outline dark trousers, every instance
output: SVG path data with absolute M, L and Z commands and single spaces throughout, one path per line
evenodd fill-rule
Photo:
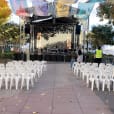
M 95 62 L 98 63 L 98 68 L 99 66 L 99 65 L 102 61 L 102 58 L 97 58 L 96 57 Z

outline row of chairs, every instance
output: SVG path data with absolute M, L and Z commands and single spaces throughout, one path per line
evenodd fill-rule
M 96 63 L 82 63 L 74 62 L 72 69 L 75 75 L 81 78 L 81 79 L 86 81 L 87 87 L 89 87 L 90 85 L 92 92 L 96 86 L 97 90 L 100 90 L 101 87 L 102 91 L 106 90 L 104 89 L 107 88 L 109 92 L 111 89 L 112 88 L 114 92 L 114 66 L 111 64 L 107 64 L 101 63 L 98 68 L 98 64 Z
M 28 62 L 20 61 L 10 61 L 12 62 L 8 62 L 5 66 L 4 64 L 0 64 L 0 89 L 5 88 L 6 90 L 8 89 L 12 89 L 13 87 L 17 90 L 18 90 L 20 85 L 20 89 L 24 89 L 23 88 L 25 85 L 27 90 L 29 90 L 30 86 L 30 83 L 33 87 L 34 85 L 34 83 L 37 82 L 42 75 L 43 71 L 45 71 L 47 68 L 47 62 L 45 61 L 26 61 Z

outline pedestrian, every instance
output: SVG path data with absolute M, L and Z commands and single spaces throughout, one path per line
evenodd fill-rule
M 79 48 L 77 56 L 77 62 L 80 62 L 78 63 L 83 62 L 83 55 L 81 49 Z
M 75 61 L 75 52 L 73 50 L 71 53 L 71 58 L 70 65 L 72 69 L 72 66 Z
M 102 50 L 100 46 L 98 46 L 98 48 L 95 53 L 95 62 L 98 63 L 98 68 L 99 66 L 99 65 L 102 61 L 102 57 L 103 55 Z

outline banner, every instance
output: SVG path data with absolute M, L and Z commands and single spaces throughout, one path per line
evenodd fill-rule
M 9 0 L 9 2 L 11 6 L 11 8 L 13 12 L 14 13 L 19 16 L 28 16 L 30 15 L 26 12 L 25 8 L 27 8 L 28 7 L 27 2 L 26 0 Z
M 80 3 L 79 2 L 78 7 L 79 8 L 76 15 L 78 18 L 82 18 L 86 20 L 86 18 L 87 20 L 90 15 L 93 8 L 95 4 L 93 3 Z
M 70 16 L 75 15 L 77 14 L 78 10 L 79 9 L 71 6 L 70 9 Z
M 59 17 L 68 17 L 70 12 L 70 8 L 73 3 L 75 3 L 75 0 L 57 0 L 56 7 L 56 16 Z
M 34 12 L 33 13 L 38 16 L 48 16 L 48 2 L 47 2 L 44 0 L 32 0 L 32 5 L 34 9 Z

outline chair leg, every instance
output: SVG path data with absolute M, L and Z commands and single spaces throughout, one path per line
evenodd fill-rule
M 103 80 L 102 85 L 102 91 L 104 91 L 105 87 L 105 80 Z
M 89 87 L 89 79 L 87 75 L 87 81 L 86 79 L 87 87 Z
M 7 77 L 5 80 L 5 85 L 7 91 L 8 89 L 8 83 L 9 79 Z
M 16 90 L 18 90 L 19 79 L 18 76 L 16 80 L 15 78 L 15 82 Z
M 92 79 L 91 82 L 91 89 L 93 92 L 94 86 L 94 79 Z
M 99 90 L 99 80 L 96 80 L 96 85 L 98 92 Z
M 29 87 L 30 79 L 28 79 L 26 80 L 27 90 L 29 90 Z
M 114 90 L 114 80 L 113 82 L 113 92 Z
M 11 79 L 10 82 L 10 91 L 12 89 L 13 83 L 13 79 Z
M 0 89 L 1 89 L 3 81 L 4 80 L 0 79 Z
M 21 89 L 23 89 L 25 79 L 23 78 L 22 77 L 21 85 Z
M 34 82 L 32 77 L 31 79 L 31 83 L 32 87 L 34 86 Z
M 107 85 L 107 87 L 110 93 L 110 80 L 108 80 Z

